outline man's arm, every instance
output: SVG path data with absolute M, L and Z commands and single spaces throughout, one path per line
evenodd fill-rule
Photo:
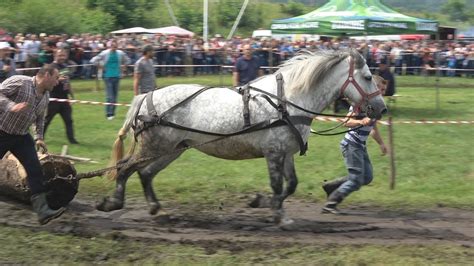
M 135 96 L 139 94 L 139 90 L 138 89 L 139 85 L 139 81 L 141 77 L 141 74 L 137 72 L 135 72 L 134 75 L 133 86 L 134 94 Z
M 234 67 L 233 72 L 233 85 L 234 87 L 239 85 L 240 74 L 238 69 L 239 69 L 239 61 L 237 58 L 237 60 Z
M 239 73 L 236 71 L 234 71 L 233 74 L 233 85 L 234 87 L 239 85 Z
M 92 58 L 90 61 L 91 64 L 100 65 L 98 64 L 102 63 L 104 55 L 105 55 L 106 50 L 105 50 L 101 52 Z
M 382 156 L 387 154 L 388 152 L 388 150 L 382 138 L 378 129 L 377 124 L 375 124 L 370 134 L 375 141 L 379 144 L 381 152 L 382 152 Z
M 351 128 L 357 127 L 360 126 L 366 126 L 373 122 L 371 118 L 365 117 L 362 119 L 356 119 L 352 118 L 355 117 L 356 113 L 354 112 L 350 112 L 346 115 L 348 119 L 344 124 L 344 126 Z
M 7 97 L 11 96 L 17 93 L 20 89 L 22 84 L 19 82 L 15 82 L 9 79 L 6 79 L 0 86 L 0 112 L 14 111 L 19 111 L 21 110 L 16 110 L 22 106 L 17 106 L 15 109 L 14 106 L 19 105 Z M 22 110 L 26 107 L 26 103 L 20 103 L 24 105 L 24 107 L 20 109 Z

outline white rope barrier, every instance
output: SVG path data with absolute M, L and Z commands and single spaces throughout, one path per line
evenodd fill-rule
M 219 67 L 225 69 L 232 68 L 236 67 L 232 65 L 194 65 L 190 64 L 184 65 L 156 65 L 155 63 L 154 67 L 160 68 L 164 68 L 168 67 L 172 68 L 193 67 Z M 464 69 L 452 68 L 442 67 L 436 68 L 438 67 L 434 67 L 426 70 L 444 70 L 459 71 L 474 72 L 474 69 Z M 389 68 L 398 69 L 426 69 L 425 67 L 419 66 L 414 67 L 410 67 L 406 66 L 408 67 L 391 67 Z M 85 66 L 94 66 L 94 64 L 79 64 L 75 65 L 71 65 L 67 66 L 69 68 L 73 68 Z M 32 68 L 17 68 L 16 71 L 38 70 L 41 68 L 39 67 L 36 67 Z M 276 66 L 262 66 L 259 68 L 266 69 L 277 69 L 280 67 Z M 127 65 L 127 67 L 134 67 L 134 65 Z M 370 69 L 378 69 L 375 67 L 370 67 Z
M 398 124 L 442 124 L 446 125 L 453 124 L 474 124 L 474 120 L 449 120 L 445 121 L 441 120 L 402 120 L 398 121 L 394 121 L 391 123 Z M 85 104 L 94 105 L 101 105 L 105 106 L 109 105 L 118 106 L 123 106 L 130 107 L 130 104 L 120 103 L 110 103 L 94 101 L 79 100 L 65 99 L 53 98 L 49 98 L 50 102 L 73 103 Z M 315 117 L 314 120 L 326 122 L 343 122 L 347 120 L 343 118 L 333 117 Z M 379 120 L 378 123 L 385 125 L 390 125 L 388 121 Z

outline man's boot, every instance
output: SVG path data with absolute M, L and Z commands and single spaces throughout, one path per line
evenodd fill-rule
M 325 181 L 323 185 L 322 186 L 323 189 L 326 193 L 328 198 L 340 185 L 341 185 L 348 180 L 348 177 L 346 176 L 331 180 L 333 181 Z
M 329 213 L 336 214 L 340 214 L 339 210 L 337 209 L 337 205 L 342 202 L 343 198 L 344 200 L 344 195 L 338 191 L 336 189 L 328 198 L 322 210 L 322 213 Z
M 31 198 L 33 209 L 37 214 L 38 216 L 38 220 L 41 225 L 43 225 L 56 218 L 57 218 L 62 215 L 65 210 L 66 209 L 61 207 L 61 208 L 57 210 L 53 210 L 49 208 L 46 197 L 46 193 L 37 193 L 39 194 L 32 195 Z

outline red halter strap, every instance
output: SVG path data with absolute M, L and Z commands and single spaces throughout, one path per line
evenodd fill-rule
M 350 59 L 348 77 L 344 83 L 341 88 L 340 96 L 342 97 L 349 84 L 353 83 L 352 84 L 357 90 L 361 96 L 361 101 L 357 104 L 356 108 L 360 107 L 364 102 L 367 103 L 372 98 L 382 93 L 381 92 L 381 91 L 377 89 L 378 90 L 370 94 L 367 94 L 357 82 L 354 78 L 353 76 L 354 72 L 354 61 L 352 57 Z

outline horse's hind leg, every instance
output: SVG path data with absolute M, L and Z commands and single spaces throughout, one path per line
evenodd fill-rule
M 147 202 L 149 206 L 149 213 L 154 216 L 159 210 L 161 206 L 154 192 L 152 182 L 153 178 L 163 169 L 180 156 L 183 152 L 179 152 L 179 153 L 171 155 L 161 157 L 157 160 L 150 164 L 138 170 L 138 172 Z
M 120 169 L 117 174 L 116 181 L 116 189 L 112 197 L 105 197 L 100 203 L 96 205 L 96 209 L 100 211 L 105 211 L 107 212 L 115 210 L 122 209 L 124 204 L 124 198 L 126 183 L 128 179 L 137 169 L 138 163 L 134 162 L 135 157 L 131 157 L 127 165 Z

